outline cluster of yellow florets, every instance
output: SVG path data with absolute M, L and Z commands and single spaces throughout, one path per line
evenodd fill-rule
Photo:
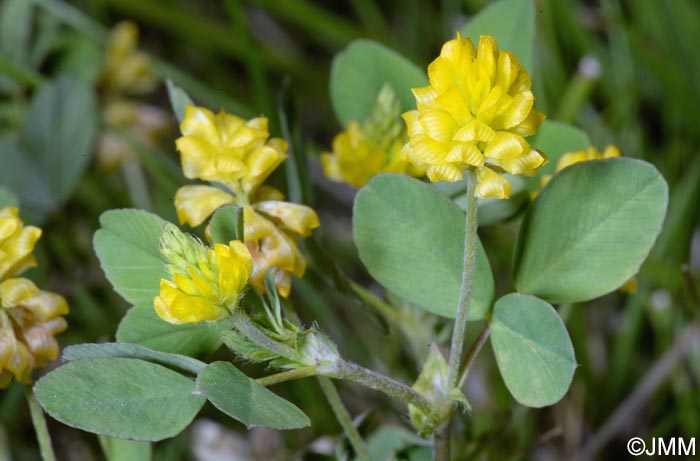
M 58 344 L 53 336 L 67 329 L 67 323 L 62 316 L 68 314 L 68 305 L 63 297 L 51 292 L 39 290 L 33 282 L 25 278 L 15 277 L 36 264 L 33 254 L 34 245 L 41 235 L 41 229 L 31 226 L 25 226 L 18 216 L 18 208 L 8 207 L 0 210 L 0 388 L 7 387 L 13 378 L 21 382 L 30 383 L 32 370 L 43 365 L 49 360 L 55 359 L 58 353 Z

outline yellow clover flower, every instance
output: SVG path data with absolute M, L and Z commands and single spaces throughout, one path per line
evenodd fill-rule
M 186 177 L 219 184 L 222 188 L 206 185 L 190 185 L 181 187 L 176 193 L 175 204 L 179 221 L 195 227 L 203 223 L 220 207 L 231 203 L 244 207 L 244 242 L 253 257 L 254 266 L 251 284 L 261 292 L 265 291 L 265 275 L 270 267 L 277 266 L 276 283 L 281 295 L 288 296 L 291 283 L 290 273 L 301 277 L 305 271 L 306 263 L 295 242 L 295 236 L 307 237 L 320 224 L 316 213 L 309 207 L 283 201 L 283 195 L 275 189 L 261 185 L 265 180 L 286 158 L 287 141 L 277 138 L 269 138 L 267 119 L 262 117 L 247 121 L 234 115 L 223 112 L 216 114 L 205 108 L 188 105 L 180 127 L 183 135 L 175 142 L 181 154 L 182 167 Z
M 154 299 L 154 306 L 157 313 L 163 320 L 173 324 L 179 324 L 206 321 L 214 321 L 227 317 L 235 308 L 252 272 L 252 259 L 246 247 L 239 241 L 231 241 L 228 245 L 216 244 L 213 249 L 205 246 L 196 239 L 181 232 L 174 225 L 167 225 L 161 237 L 161 252 L 172 280 L 161 279 L 159 295 Z
M 62 316 L 68 313 L 68 305 L 62 296 L 47 291 L 39 290 L 33 282 L 24 278 L 12 278 L 0 282 L 0 387 L 7 387 L 13 375 L 19 382 L 31 383 L 31 371 L 46 364 L 48 360 L 57 358 L 59 347 L 54 335 L 63 332 L 67 327 L 67 323 Z
M 533 108 L 534 100 L 529 75 L 512 53 L 499 50 L 494 39 L 489 36 L 481 36 L 476 49 L 470 40 L 458 37 L 443 44 L 440 56 L 428 66 L 429 86 L 413 89 L 418 109 L 402 114 L 407 125 L 409 140 L 401 154 L 413 163 L 427 167 L 428 178 L 432 181 L 456 181 L 461 179 L 465 168 L 475 168 L 478 180 L 474 195 L 481 197 L 509 198 L 511 185 L 499 172 L 523 175 L 534 175 L 537 168 L 547 162 L 543 154 L 531 148 L 525 138 L 535 133 L 545 117 L 543 113 Z
M 405 130 L 399 122 L 400 105 L 391 86 L 385 85 L 379 92 L 373 114 L 362 126 L 356 121 L 349 122 L 344 131 L 335 136 L 332 142 L 332 152 L 324 152 L 320 158 L 324 172 L 330 179 L 340 182 L 345 182 L 357 188 L 364 186 L 375 175 L 386 172 L 401 173 L 419 177 L 425 175 L 425 168 L 415 166 L 401 157 L 400 153 L 406 138 Z
M 67 329 L 67 323 L 62 316 L 68 313 L 68 305 L 62 296 L 47 291 L 39 290 L 33 282 L 24 278 L 10 278 L 35 265 L 36 261 L 32 254 L 35 243 L 41 235 L 41 230 L 32 226 L 25 226 L 18 216 L 18 208 L 8 207 L 0 211 L 0 388 L 7 387 L 13 378 L 24 383 L 30 383 L 32 370 L 42 366 L 49 360 L 55 359 L 58 354 L 58 344 L 53 336 Z

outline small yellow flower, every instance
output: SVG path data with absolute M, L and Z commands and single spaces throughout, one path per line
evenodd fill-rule
M 64 298 L 57 294 L 38 289 L 34 283 L 24 278 L 10 278 L 37 264 L 32 252 L 35 244 L 41 235 L 41 230 L 32 226 L 25 226 L 18 216 L 18 208 L 8 207 L 0 210 L 0 389 L 8 386 L 13 376 L 19 381 L 25 383 L 31 382 L 31 370 L 44 365 L 48 360 L 55 359 L 58 353 L 58 344 L 53 336 L 67 329 L 67 323 L 62 316 L 68 313 L 68 307 Z
M 177 324 L 207 321 L 214 321 L 227 317 L 235 308 L 253 270 L 251 256 L 246 247 L 239 241 L 231 241 L 229 245 L 217 244 L 212 248 L 207 247 L 197 240 L 181 232 L 174 225 L 168 225 L 161 236 L 161 252 L 172 280 L 161 279 L 159 295 L 154 299 L 154 306 L 157 313 L 162 319 L 170 323 Z
M 68 306 L 64 298 L 57 294 L 38 289 L 34 283 L 24 278 L 12 278 L 0 282 L 0 388 L 6 387 L 14 376 L 16 380 L 25 383 L 31 383 L 31 371 L 46 364 L 48 360 L 57 358 L 59 348 L 54 336 L 67 328 L 67 323 L 62 316 L 68 314 Z
M 276 284 L 281 294 L 287 297 L 291 284 L 290 273 L 301 277 L 305 271 L 306 263 L 295 242 L 295 236 L 307 237 L 320 224 L 316 213 L 309 207 L 282 201 L 284 197 L 278 190 L 260 184 L 286 159 L 287 142 L 277 138 L 268 139 L 267 118 L 256 118 L 248 121 L 221 111 L 217 116 L 206 108 L 187 106 L 181 129 L 183 136 L 176 141 L 186 178 L 218 183 L 221 187 L 200 184 L 184 186 L 177 191 L 175 201 L 179 222 L 195 227 L 203 223 L 219 208 L 232 203 L 244 207 L 244 240 L 253 258 L 254 268 L 251 282 L 261 293 L 265 291 L 264 277 L 270 266 L 277 266 Z
M 129 94 L 146 94 L 155 88 L 157 81 L 151 70 L 148 57 L 137 49 L 138 39 L 138 27 L 132 21 L 124 21 L 117 24 L 112 31 L 108 39 L 100 84 L 101 88 L 108 93 Z
M 332 143 L 333 152 L 322 153 L 321 160 L 324 172 L 330 179 L 341 182 L 345 182 L 359 189 L 375 175 L 386 172 L 401 173 L 419 177 L 425 175 L 425 168 L 415 166 L 401 157 L 400 153 L 406 137 L 405 129 L 399 124 L 400 105 L 391 86 L 385 85 L 380 91 L 373 114 L 362 126 L 356 121 L 350 122 L 344 131 L 335 136 Z
M 512 53 L 499 50 L 493 38 L 481 35 L 477 49 L 469 39 L 463 39 L 458 33 L 457 38 L 444 44 L 440 55 L 428 67 L 430 86 L 413 89 L 418 109 L 402 114 L 408 129 L 409 140 L 402 153 L 410 162 L 427 167 L 428 178 L 432 181 L 457 181 L 463 177 L 463 169 L 475 168 L 479 182 L 475 191 L 476 196 L 509 198 L 511 184 L 497 172 L 534 176 L 536 169 L 547 161 L 543 154 L 531 148 L 525 138 L 535 133 L 545 117 L 543 113 L 533 108 L 534 100 L 529 75 Z
M 291 206 L 301 206 L 282 202 L 262 202 L 271 214 L 258 213 L 252 206 L 244 206 L 244 233 L 246 246 L 250 252 L 254 262 L 254 267 L 250 283 L 261 292 L 265 292 L 265 277 L 269 268 L 276 267 L 275 283 L 281 296 L 288 297 L 291 287 L 291 274 L 301 277 L 304 273 L 306 268 L 306 261 L 298 248 L 292 233 L 308 236 L 311 232 L 311 225 L 317 225 L 317 218 L 310 214 L 287 208 Z M 287 214 L 297 214 L 293 219 L 282 222 L 279 217 Z M 291 223 L 293 229 L 286 226 Z
M 277 138 L 269 138 L 267 119 L 263 117 L 255 118 L 248 121 L 222 111 L 217 115 L 205 108 L 188 105 L 180 127 L 183 136 L 176 140 L 177 147 L 180 152 L 183 171 L 187 178 L 222 183 L 240 198 L 247 198 L 286 158 L 287 141 Z
M 594 160 L 599 160 L 609 158 L 616 158 L 621 156 L 619 149 L 613 145 L 609 145 L 601 152 L 593 146 L 591 146 L 585 150 L 573 152 L 568 152 L 562 155 L 559 159 L 556 166 L 555 172 L 558 172 L 569 166 L 580 162 Z M 543 175 L 541 178 L 541 187 L 544 187 L 548 183 L 551 178 L 551 175 Z

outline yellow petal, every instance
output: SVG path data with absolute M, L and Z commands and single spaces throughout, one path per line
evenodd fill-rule
M 449 154 L 447 155 L 446 160 L 449 162 L 455 162 L 462 163 L 474 166 L 483 166 L 484 162 L 484 157 L 481 151 L 472 143 L 468 142 L 464 143 L 460 142 L 461 143 L 455 143 Z
M 230 194 L 214 187 L 201 185 L 194 186 L 183 186 L 177 192 L 175 198 L 175 205 L 180 223 L 187 223 L 190 227 L 195 227 L 201 224 L 215 212 L 219 208 L 228 204 L 235 203 L 235 198 Z
M 190 105 L 185 106 L 185 113 L 180 125 L 180 130 L 184 137 L 195 136 L 214 144 L 218 144 L 219 134 L 216 123 L 216 117 L 212 111 L 206 108 Z
M 184 136 L 176 139 L 176 146 L 181 155 L 181 163 L 184 175 L 190 179 L 202 178 L 203 179 L 211 177 L 213 173 L 214 161 L 217 154 L 216 146 L 205 138 L 197 136 Z
M 509 198 L 511 190 L 511 185 L 506 179 L 488 167 L 483 167 L 476 170 L 477 173 L 478 183 L 475 190 L 475 195 L 482 198 L 495 197 L 501 199 L 505 199 Z
M 526 137 L 533 135 L 537 130 L 546 118 L 545 114 L 538 110 L 532 109 L 526 118 L 520 123 L 517 126 L 510 128 L 509 132 L 510 131 L 521 136 Z
M 427 169 L 427 175 L 430 181 L 434 182 L 442 180 L 450 182 L 454 182 L 463 179 L 463 170 L 452 164 L 443 164 L 439 165 L 430 165 Z
M 272 145 L 268 144 L 257 148 L 252 152 L 247 162 L 248 171 L 246 175 L 242 180 L 243 187 L 246 192 L 251 191 L 259 186 L 284 160 L 287 154 L 278 148 L 283 146 L 286 150 L 286 143 L 275 142 Z
M 605 148 L 602 155 L 602 158 L 616 158 L 621 156 L 620 150 L 615 146 L 613 145 L 609 145 L 605 147 Z
M 450 141 L 453 137 L 457 128 L 457 124 L 454 118 L 447 112 L 439 109 L 433 110 L 426 110 L 421 113 L 419 117 L 420 122 L 425 132 L 429 136 L 436 141 L 442 143 Z
M 254 204 L 254 208 L 272 218 L 282 226 L 291 231 L 304 237 L 308 237 L 315 228 L 319 227 L 320 223 L 316 212 L 312 209 L 303 205 L 293 203 L 278 201 L 267 201 Z
M 490 126 L 478 119 L 474 119 L 463 125 L 455 134 L 453 138 L 454 141 L 467 142 L 492 142 L 495 137 L 495 131 Z
M 10 309 L 14 308 L 22 304 L 38 293 L 39 291 L 35 284 L 27 278 L 13 278 L 5 280 L 0 283 L 0 298 L 3 308 Z

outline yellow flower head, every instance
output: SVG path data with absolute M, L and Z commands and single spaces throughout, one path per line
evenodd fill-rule
M 157 81 L 151 70 L 148 58 L 145 53 L 138 51 L 137 47 L 138 41 L 138 27 L 132 21 L 124 21 L 117 24 L 112 31 L 108 39 L 104 63 L 100 83 L 103 89 L 108 93 L 131 94 L 143 94 L 151 91 L 155 88 Z
M 571 165 L 584 161 L 597 160 L 620 157 L 620 151 L 615 145 L 607 145 L 602 153 L 592 145 L 585 150 L 573 152 L 568 152 L 562 155 L 557 162 L 555 172 L 558 172 Z M 544 187 L 548 183 L 551 178 L 551 175 L 543 175 L 541 178 L 541 187 Z
M 180 152 L 183 171 L 187 178 L 222 183 L 242 200 L 246 200 L 254 191 L 286 158 L 287 141 L 277 138 L 269 138 L 267 118 L 261 117 L 252 119 L 248 121 L 222 111 L 217 115 L 205 108 L 188 105 L 180 127 L 183 136 L 176 140 L 177 147 Z
M 287 144 L 284 140 L 276 138 L 268 139 L 267 118 L 256 118 L 248 121 L 223 112 L 215 115 L 206 108 L 187 106 L 181 126 L 183 136 L 176 141 L 181 157 L 185 177 L 218 183 L 224 187 L 215 187 L 208 185 L 190 185 L 181 187 L 176 193 L 175 204 L 179 221 L 194 227 L 203 223 L 221 206 L 232 204 L 244 206 L 244 241 L 253 258 L 254 267 L 251 282 L 261 292 L 265 291 L 264 280 L 268 267 L 277 266 L 276 284 L 282 296 L 287 296 L 291 285 L 290 273 L 301 277 L 307 265 L 296 244 L 295 235 L 306 237 L 320 224 L 316 213 L 309 207 L 282 201 L 284 197 L 278 190 L 260 184 L 285 160 Z
M 18 209 L 14 207 L 6 207 L 0 211 L 0 388 L 6 387 L 14 376 L 18 381 L 26 383 L 31 381 L 30 373 L 33 369 L 44 365 L 47 360 L 55 359 L 58 353 L 58 344 L 53 336 L 67 329 L 67 323 L 61 316 L 67 314 L 69 308 L 64 298 L 51 292 L 39 290 L 33 282 L 24 278 L 10 278 L 37 264 L 32 252 L 35 244 L 41 235 L 41 229 L 31 226 L 25 226 L 18 216 Z
M 31 383 L 30 373 L 33 369 L 43 366 L 47 361 L 57 358 L 59 348 L 54 336 L 67 328 L 67 323 L 62 316 L 68 314 L 68 305 L 62 296 L 47 291 L 39 290 L 33 282 L 24 278 L 12 278 L 0 282 L 0 389 L 8 386 L 13 376 L 16 380 L 25 383 Z
M 15 207 L 6 207 L 0 211 L 0 280 L 16 275 L 31 267 L 36 266 L 36 260 L 32 253 L 35 244 L 41 236 L 41 229 L 33 226 L 24 226 L 22 221 L 18 216 L 18 209 Z
M 159 295 L 154 299 L 154 306 L 157 313 L 162 319 L 170 323 L 177 324 L 218 320 L 226 317 L 237 307 L 240 296 L 248 281 L 252 272 L 252 259 L 244 244 L 238 241 L 231 241 L 228 245 L 216 244 L 212 250 L 196 239 L 183 233 L 173 225 L 167 225 L 161 237 L 161 253 L 165 261 L 172 280 L 161 279 Z
M 429 86 L 413 89 L 418 109 L 402 114 L 407 125 L 409 140 L 402 153 L 410 162 L 427 167 L 427 175 L 431 181 L 457 181 L 463 177 L 463 169 L 475 168 L 479 182 L 475 191 L 476 196 L 509 198 L 511 184 L 497 172 L 532 176 L 546 160 L 542 154 L 532 148 L 524 138 L 535 133 L 545 117 L 543 113 L 533 108 L 534 100 L 529 75 L 512 53 L 499 50 L 493 38 L 481 35 L 477 49 L 471 42 L 457 34 L 457 38 L 444 44 L 440 55 L 428 66 Z
M 375 175 L 386 172 L 402 173 L 418 177 L 425 175 L 425 168 L 415 166 L 401 157 L 400 152 L 405 141 L 406 133 L 399 121 L 400 105 L 391 86 L 385 85 L 380 91 L 372 117 L 361 126 L 355 121 L 349 123 L 344 131 L 335 136 L 332 143 L 333 152 L 322 153 L 321 160 L 324 173 L 331 179 L 341 182 L 345 182 L 359 189 Z

